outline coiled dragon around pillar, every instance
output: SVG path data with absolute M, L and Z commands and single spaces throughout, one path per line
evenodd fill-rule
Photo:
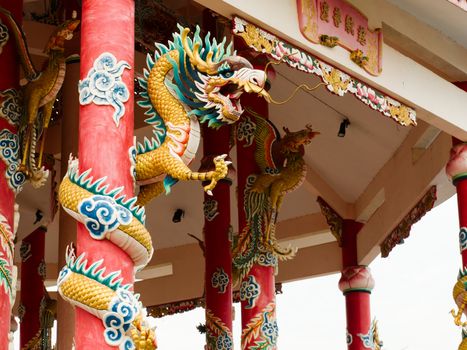
M 269 96 L 263 88 L 267 78 L 263 71 L 255 70 L 248 61 L 232 52 L 231 45 L 225 48 L 225 40 L 219 43 L 207 35 L 202 41 L 199 27 L 191 38 L 189 34 L 190 29 L 179 27 L 180 31 L 173 35 L 173 41 L 167 45 L 157 44 L 155 55 L 146 57 L 148 68 L 139 82 L 144 90 L 139 105 L 146 108 L 147 121 L 153 128 L 154 137 L 146 140 L 128 153 L 132 160 L 135 181 L 141 186 L 139 196 L 130 199 L 120 196 L 120 188 L 109 188 L 105 178 L 93 179 L 89 170 L 79 173 L 78 160 L 70 158 L 68 171 L 60 186 L 59 199 L 65 211 L 84 224 L 93 238 L 98 240 L 107 239 L 127 252 L 134 262 L 137 269 L 141 269 L 150 261 L 153 251 L 151 237 L 145 226 L 144 204 L 164 191 L 168 193 L 172 185 L 181 180 L 210 181 L 204 188 L 209 194 L 219 180 L 227 175 L 228 163 L 221 154 L 214 159 L 215 170 L 207 172 L 192 172 L 188 166 L 195 156 L 200 138 L 199 121 L 216 128 L 222 125 L 236 122 L 241 116 L 243 111 L 238 99 L 243 92 L 260 94 L 268 100 Z M 102 260 L 89 265 L 84 253 L 77 257 L 70 248 L 67 255 L 67 265 L 62 269 L 58 281 L 59 293 L 68 301 L 102 319 L 105 329 L 104 335 L 107 343 L 123 349 L 155 349 L 154 333 L 145 322 L 142 305 L 127 285 L 122 285 L 119 272 L 105 271 Z M 106 61 L 95 65 L 98 74 L 109 74 L 111 60 L 102 57 Z M 80 92 L 84 100 L 93 83 L 80 82 Z M 126 67 L 122 63 L 121 70 Z

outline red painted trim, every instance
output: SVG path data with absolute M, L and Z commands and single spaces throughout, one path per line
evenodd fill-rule
M 25 308 L 25 313 L 20 325 L 20 347 L 23 348 L 30 340 L 36 336 L 40 329 L 40 306 L 42 299 L 45 295 L 45 289 L 42 277 L 39 274 L 38 267 L 44 260 L 46 228 L 39 227 L 22 240 L 23 242 L 30 245 L 30 255 L 21 265 L 21 281 L 20 302 Z
M 123 193 L 129 196 L 133 196 L 133 180 L 130 174 L 130 162 L 128 150 L 133 143 L 134 71 L 134 0 L 115 0 L 111 3 L 98 0 L 84 0 L 82 6 L 81 41 L 81 55 L 80 78 L 84 79 L 98 56 L 104 52 L 110 52 L 119 60 L 124 60 L 129 63 L 132 69 L 125 69 L 122 78 L 130 93 L 130 99 L 125 104 L 125 113 L 118 128 L 112 117 L 114 110 L 112 106 L 99 106 L 92 103 L 84 106 L 80 106 L 79 131 L 79 149 L 80 171 L 92 168 L 91 175 L 96 179 L 107 175 L 106 183 L 112 188 L 123 186 Z M 83 225 L 78 223 L 77 239 L 78 253 L 85 252 L 90 263 L 103 258 L 107 272 L 121 270 L 125 283 L 132 283 L 134 278 L 133 263 L 127 254 L 108 240 L 98 241 L 92 239 Z M 103 335 L 103 329 L 102 321 L 79 308 L 76 308 L 76 319 L 75 340 L 77 349 L 114 349 L 105 343 Z
M 364 224 L 354 221 L 355 220 L 344 219 L 343 222 L 342 248 L 342 264 L 344 268 L 346 267 L 358 265 L 357 239 L 357 235 L 359 231 L 363 228 Z

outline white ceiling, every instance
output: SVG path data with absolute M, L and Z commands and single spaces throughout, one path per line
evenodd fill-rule
M 467 48 L 467 12 L 446 0 L 387 0 L 390 2 L 421 20 L 422 21 L 445 34 L 453 40 Z

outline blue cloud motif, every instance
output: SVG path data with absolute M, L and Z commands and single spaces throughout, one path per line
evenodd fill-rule
M 89 231 L 91 236 L 95 239 L 101 240 L 105 238 L 106 233 L 113 231 L 121 225 L 127 225 L 131 223 L 132 217 L 130 210 L 116 203 L 114 199 L 110 197 L 99 195 L 95 195 L 81 201 L 78 206 L 78 210 L 81 215 L 84 216 L 84 221 L 85 225 Z
M 126 334 L 135 319 L 141 312 L 141 304 L 135 295 L 128 291 L 122 288 L 116 290 L 116 295 L 112 300 L 110 304 L 110 310 L 104 315 L 103 322 L 105 327 L 104 336 L 106 343 L 112 346 L 119 346 L 119 349 L 135 349 L 135 343 Z
M 20 97 L 20 95 L 17 90 L 13 89 L 8 89 L 0 92 L 0 100 L 4 100 L 0 105 L 0 117 L 6 119 L 8 123 L 14 126 L 18 126 L 22 115 L 22 103 Z
M 15 193 L 19 193 L 26 180 L 26 177 L 24 173 L 18 171 L 20 163 L 19 156 L 19 140 L 18 136 L 7 129 L 2 129 L 4 130 L 0 130 L 0 159 L 3 160 L 6 165 L 6 170 L 5 175 L 9 186 Z
M 122 79 L 123 70 L 132 68 L 125 60 L 118 61 L 114 55 L 105 51 L 95 60 L 93 66 L 89 71 L 85 79 L 79 81 L 79 100 L 81 105 L 86 105 L 92 103 L 99 105 L 110 105 L 114 107 L 113 119 L 118 128 L 119 122 L 125 112 L 125 107 L 124 103 L 128 101 L 130 94 L 126 85 Z
M 254 307 L 257 299 L 259 297 L 261 289 L 254 276 L 253 275 L 249 275 L 247 280 L 246 280 L 241 283 L 240 292 L 240 299 L 241 301 L 245 301 L 249 304 L 245 306 L 245 309 L 250 309 Z
M 264 335 L 267 339 L 268 343 L 272 345 L 275 345 L 278 337 L 278 329 L 277 322 L 275 318 L 271 318 L 267 316 L 267 313 L 265 313 L 264 318 L 264 322 L 262 326 L 261 325 L 261 330 Z

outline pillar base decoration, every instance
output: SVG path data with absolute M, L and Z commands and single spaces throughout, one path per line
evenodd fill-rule
M 355 292 L 357 291 L 370 293 L 374 287 L 375 283 L 373 278 L 369 267 L 362 265 L 357 266 L 351 266 L 344 269 L 338 285 L 340 290 L 345 294 L 351 292 Z
M 460 143 L 452 147 L 450 154 L 450 158 L 446 167 L 446 173 L 452 180 L 454 184 L 463 179 L 467 178 L 467 144 L 466 142 Z

